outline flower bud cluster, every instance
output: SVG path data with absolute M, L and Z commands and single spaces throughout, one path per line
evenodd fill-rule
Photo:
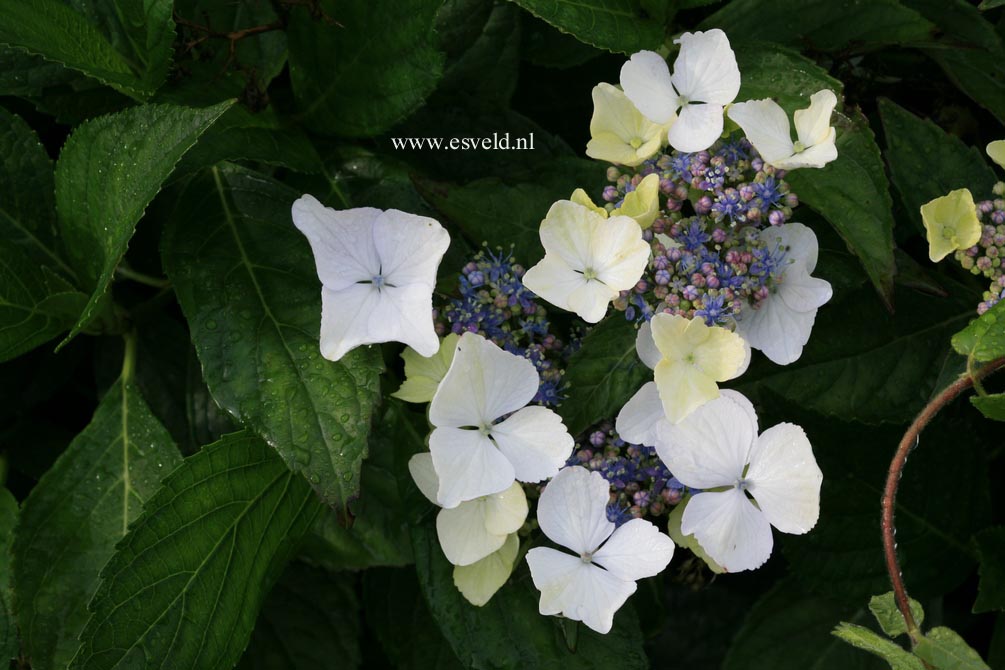
M 460 297 L 446 300 L 434 306 L 434 322 L 438 335 L 469 332 L 480 334 L 506 351 L 525 357 L 534 364 L 540 375 L 540 388 L 532 402 L 555 407 L 563 400 L 565 385 L 563 379 L 565 363 L 578 344 L 578 337 L 567 343 L 553 333 L 545 308 L 538 303 L 537 296 L 523 285 L 521 280 L 526 270 L 501 249 L 491 250 L 486 248 L 481 250 L 463 268 L 459 280 Z
M 976 275 L 980 275 L 989 280 L 989 286 L 977 308 L 978 314 L 983 314 L 1002 299 L 1005 294 L 1005 271 L 1003 267 L 1002 259 L 1005 254 L 1005 191 L 1005 182 L 997 182 L 993 191 L 996 198 L 981 201 L 976 204 L 977 216 L 982 225 L 981 238 L 977 244 L 969 248 L 957 251 L 955 257 L 965 269 Z

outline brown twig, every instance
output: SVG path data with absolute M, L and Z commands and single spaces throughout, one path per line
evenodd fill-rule
M 909 599 L 901 571 L 896 549 L 894 514 L 897 491 L 908 456 L 919 441 L 921 432 L 942 408 L 948 405 L 966 390 L 980 383 L 981 379 L 1005 366 L 1005 357 L 991 362 L 961 377 L 931 400 L 915 419 L 901 440 L 890 466 L 882 500 L 882 536 L 887 570 L 891 581 L 897 605 L 903 617 L 913 646 L 921 640 L 921 633 L 910 609 Z

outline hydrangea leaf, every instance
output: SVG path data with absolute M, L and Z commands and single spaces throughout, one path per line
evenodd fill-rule
M 360 607 L 355 588 L 355 578 L 350 572 L 334 573 L 300 562 L 292 562 L 270 592 L 256 622 L 249 645 L 242 656 L 236 670 L 272 670 L 276 668 L 291 670 L 354 670 L 362 666 L 360 639 L 362 624 Z
M 0 108 L 0 181 L 5 185 L 0 191 L 0 361 L 12 359 L 54 337 L 71 326 L 88 298 L 74 288 L 75 273 L 63 259 L 56 244 L 56 213 L 53 195 L 52 164 L 34 132 L 20 118 Z
M 148 99 L 163 82 L 167 75 L 175 36 L 171 0 L 111 0 L 101 3 L 72 5 L 58 0 L 0 0 L 0 43 L 12 46 L 76 70 L 139 100 Z
M 810 96 L 820 90 L 827 89 L 833 91 L 840 100 L 843 89 L 842 82 L 832 77 L 816 63 L 793 50 L 768 42 L 744 42 L 735 43 L 734 48 L 738 66 L 742 75 L 740 92 L 737 97 L 737 101 L 772 98 L 791 116 L 796 110 L 808 108 Z
M 921 660 L 894 642 L 882 637 L 873 631 L 865 627 L 845 622 L 841 622 L 834 630 L 833 634 L 842 640 L 855 647 L 870 653 L 886 662 L 891 670 L 926 670 Z
M 1005 394 L 998 393 L 985 396 L 971 396 L 969 402 L 988 418 L 999 421 L 1005 421 Z
M 902 614 L 897 606 L 893 592 L 889 592 L 882 595 L 874 596 L 870 599 L 869 608 L 885 634 L 891 638 L 907 633 L 907 627 Z M 916 623 L 920 626 L 924 619 L 924 610 L 919 602 L 911 598 L 908 603 Z
M 835 113 L 834 124 L 837 129 L 837 145 L 839 158 L 822 169 L 804 169 L 790 172 L 786 178 L 803 203 L 821 214 L 835 229 L 844 240 L 850 251 L 858 257 L 875 287 L 888 306 L 892 306 L 893 278 L 895 271 L 892 202 L 884 166 L 875 138 L 864 116 L 856 110 L 850 117 Z
M 922 205 L 955 189 L 970 188 L 978 200 L 989 197 L 996 178 L 981 152 L 965 144 L 958 138 L 947 133 L 931 121 L 919 118 L 888 99 L 880 98 L 879 105 L 887 146 L 886 156 L 892 179 L 911 218 L 920 225 L 919 211 Z
M 194 145 L 199 136 L 232 104 L 228 101 L 211 107 L 196 109 L 164 104 L 134 107 L 118 113 L 88 121 L 76 128 L 63 147 L 55 170 L 55 189 L 60 231 L 81 286 L 92 292 L 89 301 L 63 344 L 81 331 L 97 314 L 115 270 L 142 215 L 183 154 Z
M 895 0 L 876 0 L 866 3 L 853 0 L 734 0 L 700 23 L 699 29 L 722 28 L 729 36 L 742 35 L 747 39 L 775 40 L 782 35 L 790 42 L 814 51 L 845 51 L 850 48 L 861 51 L 879 48 L 885 45 L 924 42 L 932 37 L 937 28 L 917 12 L 908 9 Z
M 187 459 L 164 480 L 101 572 L 101 583 L 87 609 L 92 613 L 80 637 L 81 643 L 70 667 L 74 670 L 106 670 L 127 664 L 145 668 L 157 667 L 170 658 L 171 668 L 190 669 L 234 667 L 249 640 L 258 611 L 268 592 L 321 508 L 311 488 L 256 436 L 245 432 L 228 435 Z
M 460 95 L 479 105 L 491 107 L 507 107 L 517 85 L 518 73 L 520 62 L 520 21 L 522 12 L 511 3 L 493 4 L 476 38 L 466 50 L 454 59 L 449 60 L 441 82 L 438 87 L 438 95 Z M 438 15 L 438 24 L 442 25 L 443 10 Z M 443 43 L 443 47 L 446 51 L 450 47 Z
M 11 578 L 11 544 L 13 533 L 18 517 L 18 503 L 10 492 L 5 488 L 0 488 L 0 664 L 7 663 L 19 655 L 20 646 L 12 599 Z
M 439 546 L 435 531 L 429 523 L 413 527 L 412 539 L 420 585 L 431 613 L 462 664 L 468 667 L 518 667 L 533 670 L 558 667 L 583 670 L 615 667 L 629 669 L 650 667 L 643 649 L 639 622 L 630 604 L 623 607 L 615 617 L 614 628 L 606 635 L 597 634 L 582 625 L 578 627 L 578 638 L 574 649 L 562 638 L 559 619 L 538 615 L 539 592 L 534 588 L 522 559 L 514 574 L 486 605 L 479 607 L 471 606 L 457 590 L 453 582 L 453 567 L 448 563 Z
M 974 612 L 983 612 L 995 610 L 1005 610 L 1005 526 L 995 526 L 983 530 L 974 537 L 980 559 L 980 580 L 977 598 L 973 608 Z
M 845 618 L 863 622 L 868 616 L 860 607 L 842 605 L 823 597 L 805 594 L 791 578 L 781 581 L 757 600 L 749 610 L 728 651 L 721 670 L 803 670 L 812 667 L 818 670 L 870 670 L 883 668 L 882 664 L 852 649 L 830 635 L 835 621 Z
M 636 351 L 636 329 L 633 323 L 626 321 L 623 314 L 614 312 L 587 333 L 580 348 L 570 358 L 564 380 L 568 387 L 568 398 L 557 408 L 572 435 L 576 435 L 603 418 L 615 416 L 644 382 L 653 380 L 653 372 L 640 360 Z
M 976 651 L 967 644 L 961 636 L 951 629 L 944 627 L 936 627 L 931 630 L 920 640 L 915 648 L 916 656 L 938 670 L 991 670 Z
M 653 50 L 658 49 L 664 38 L 663 26 L 645 13 L 639 0 L 513 0 L 532 14 L 545 21 L 564 33 L 570 34 L 586 44 L 613 52 L 629 54 L 642 50 Z
M 1005 356 L 1005 300 L 998 303 L 978 318 L 973 320 L 966 328 L 952 336 L 952 346 L 958 353 L 970 357 L 979 362 L 987 362 Z
M 305 7 L 292 9 L 288 31 L 290 72 L 293 88 L 305 124 L 316 133 L 346 137 L 370 137 L 381 133 L 399 122 L 420 106 L 434 89 L 443 73 L 444 55 L 437 47 L 433 24 L 436 11 L 442 3 L 438 0 L 422 0 L 411 4 L 405 13 L 394 0 L 377 0 L 367 3 L 348 3 L 324 0 L 319 4 L 326 17 L 313 18 Z
M 343 508 L 359 490 L 360 465 L 366 455 L 371 413 L 379 398 L 378 372 L 383 368 L 378 348 L 360 347 L 336 363 L 322 359 L 319 348 L 321 289 L 307 241 L 293 226 L 289 208 L 299 194 L 255 172 L 225 165 L 195 177 L 180 190 L 163 245 L 164 263 L 188 322 L 209 390 L 218 403 L 274 446 L 291 469 L 304 475 L 327 503 Z
M 91 421 L 40 480 L 25 501 L 13 543 L 15 583 L 19 623 L 27 657 L 32 658 L 32 666 L 43 670 L 66 667 L 78 646 L 77 638 L 87 621 L 86 605 L 97 585 L 99 573 L 133 521 L 140 516 L 142 505 L 155 494 L 161 481 L 182 459 L 165 428 L 159 423 L 133 385 L 120 379 L 101 400 Z

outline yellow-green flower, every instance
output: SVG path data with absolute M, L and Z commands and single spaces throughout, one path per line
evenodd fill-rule
M 988 144 L 986 148 L 986 152 L 991 159 L 1000 166 L 1005 167 L 1005 140 L 998 140 Z
M 977 217 L 975 204 L 971 192 L 967 189 L 957 189 L 944 196 L 934 199 L 921 207 L 921 213 L 929 244 L 929 255 L 932 262 L 937 262 L 956 250 L 969 248 L 979 242 L 981 235 L 981 226 Z
M 634 190 L 625 196 L 622 206 L 609 213 L 605 208 L 594 203 L 583 189 L 577 189 L 572 193 L 570 200 L 575 203 L 584 206 L 605 218 L 609 216 L 628 216 L 634 219 L 643 230 L 650 227 L 659 214 L 659 188 L 660 182 L 658 174 L 650 174 L 643 179 Z
M 645 118 L 619 88 L 602 82 L 593 89 L 594 112 L 590 124 L 591 139 L 587 145 L 586 154 L 593 158 L 633 167 L 638 165 L 658 152 L 664 143 L 669 125 L 654 123 Z
M 398 390 L 391 395 L 407 402 L 426 403 L 431 401 L 439 384 L 449 368 L 460 336 L 452 333 L 442 339 L 438 353 L 428 358 L 422 356 L 411 347 L 407 347 L 401 355 L 404 361 L 406 379 Z

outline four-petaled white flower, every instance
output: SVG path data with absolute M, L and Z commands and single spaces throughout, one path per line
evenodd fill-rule
M 838 157 L 835 143 L 836 131 L 830 124 L 831 115 L 838 100 L 833 92 L 825 89 L 812 94 L 808 108 L 795 111 L 793 117 L 798 139 L 793 142 L 787 113 L 773 100 L 769 99 L 747 101 L 731 105 L 727 113 L 730 119 L 737 123 L 766 163 L 780 169 L 790 170 L 805 167 L 821 168 Z
M 503 350 L 483 337 L 469 332 L 460 337 L 450 368 L 438 387 L 430 405 L 429 420 L 435 428 L 430 436 L 429 444 L 433 465 L 439 481 L 435 501 L 444 508 L 453 508 L 466 501 L 502 492 L 512 486 L 514 481 L 537 482 L 554 476 L 571 454 L 574 442 L 559 416 L 553 410 L 539 406 L 526 406 L 538 392 L 539 375 L 529 360 Z
M 809 339 L 818 309 L 832 298 L 832 287 L 827 281 L 810 276 L 816 266 L 818 254 L 817 238 L 811 229 L 800 223 L 793 222 L 761 230 L 760 238 L 767 243 L 767 249 L 785 249 L 777 285 L 757 309 L 746 308 L 740 312 L 736 330 L 754 348 L 760 350 L 776 364 L 786 365 L 798 359 Z
M 674 42 L 681 45 L 672 76 L 665 60 L 653 51 L 639 51 L 622 67 L 620 81 L 626 95 L 645 117 L 658 124 L 672 123 L 668 133 L 669 144 L 679 151 L 690 152 L 705 150 L 719 138 L 724 128 L 723 108 L 735 99 L 740 87 L 740 73 L 728 39 L 722 30 L 714 29 L 706 32 L 684 33 Z
M 574 555 L 550 548 L 540 547 L 531 549 L 526 556 L 534 584 L 541 593 L 539 612 L 545 615 L 561 614 L 570 619 L 579 621 L 603 635 L 610 631 L 615 613 L 636 589 L 636 580 L 658 574 L 670 563 L 674 549 L 673 541 L 647 520 L 632 519 L 615 530 L 615 525 L 607 519 L 606 508 L 609 501 L 609 483 L 598 473 L 574 466 L 565 468 L 546 486 L 539 499 L 537 514 L 541 529 L 548 538 L 572 551 Z
M 594 110 L 590 125 L 591 138 L 587 145 L 586 152 L 591 158 L 634 167 L 656 154 L 663 146 L 669 124 L 657 124 L 644 117 L 620 88 L 602 82 L 594 88 L 592 94 Z
M 634 287 L 644 272 L 651 250 L 642 237 L 642 230 L 635 220 L 626 216 L 604 217 L 587 207 L 568 200 L 553 203 L 540 227 L 540 236 L 546 256 L 524 274 L 523 283 L 529 289 L 552 304 L 576 313 L 587 322 L 596 323 L 606 314 L 609 303 L 622 291 Z
M 432 297 L 438 265 L 449 244 L 449 234 L 433 219 L 391 209 L 360 208 L 345 210 L 327 208 L 311 195 L 305 195 L 293 202 L 292 215 L 295 226 L 309 239 L 322 287 L 322 308 L 320 342 L 321 353 L 326 358 L 337 361 L 350 350 L 360 345 L 394 341 L 405 343 L 425 357 L 437 353 L 439 346 L 432 319 Z
M 756 569 L 770 557 L 773 544 L 771 526 L 789 534 L 805 534 L 815 525 L 819 514 L 819 495 L 822 476 L 805 433 L 799 426 L 782 422 L 759 435 L 756 414 L 750 401 L 736 391 L 723 391 L 721 396 L 703 406 L 679 424 L 661 426 L 656 447 L 657 453 L 677 479 L 689 487 L 704 490 L 688 500 L 681 522 L 681 533 L 693 536 L 711 558 L 729 572 Z
M 522 487 L 515 481 L 510 487 L 500 492 L 463 502 L 453 508 L 439 510 L 436 521 L 437 535 L 445 555 L 449 562 L 457 566 L 471 565 L 502 548 L 509 535 L 516 532 L 524 524 L 528 511 L 528 504 Z M 409 470 L 419 490 L 436 505 L 439 482 L 430 453 L 421 453 L 413 456 L 408 463 Z

